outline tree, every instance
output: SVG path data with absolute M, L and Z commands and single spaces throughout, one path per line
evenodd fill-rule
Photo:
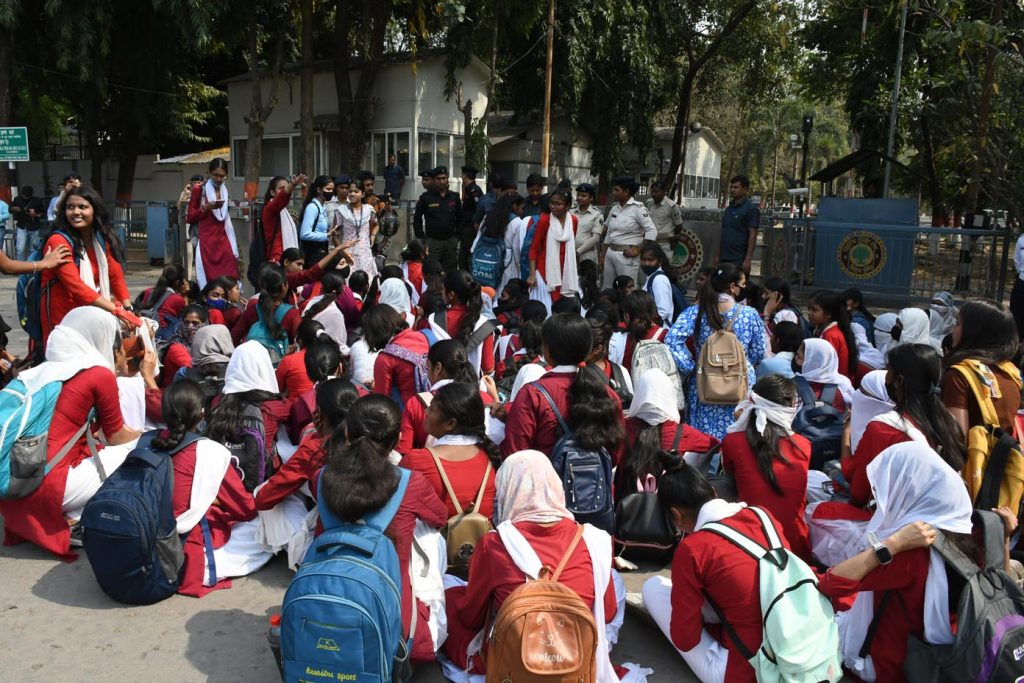
M 300 81 L 300 137 L 302 168 L 304 172 L 315 175 L 314 128 L 313 90 L 314 86 L 314 0 L 299 0 L 300 7 L 301 39 L 300 52 L 301 58 Z
M 247 128 L 244 165 L 245 198 L 251 201 L 258 196 L 262 162 L 262 142 L 266 122 L 277 103 L 277 93 L 283 72 L 286 30 L 281 17 L 273 17 L 271 12 L 263 13 L 250 6 L 247 11 L 249 18 L 245 33 L 247 37 L 246 58 L 248 63 L 251 87 L 250 109 L 245 117 Z M 264 78 L 269 78 L 267 96 L 264 101 L 262 85 Z M 265 23 L 260 19 L 278 19 L 270 22 L 270 33 L 264 32 Z

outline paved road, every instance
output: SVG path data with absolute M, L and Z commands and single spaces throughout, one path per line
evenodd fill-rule
M 85 559 L 65 565 L 32 546 L 24 544 L 0 549 L 0 668 L 6 681 L 113 681 L 136 680 L 179 682 L 195 681 L 263 683 L 280 680 L 266 645 L 267 615 L 278 609 L 291 575 L 282 558 L 277 558 L 251 577 L 235 580 L 231 590 L 217 591 L 200 600 L 178 596 L 153 606 L 134 607 L 115 604 L 100 591 Z M 629 614 L 613 658 L 616 663 L 632 661 L 655 670 L 650 681 L 697 681 L 659 632 Z M 14 278 L 0 277 L 0 313 L 15 329 L 9 334 L 11 351 L 22 355 L 27 344 L 18 326 L 14 300 Z M 129 268 L 129 287 L 133 296 L 158 278 L 159 268 Z M 413 680 L 419 683 L 443 682 L 438 666 L 420 667 Z M 628 590 L 637 592 L 648 574 L 625 575 Z

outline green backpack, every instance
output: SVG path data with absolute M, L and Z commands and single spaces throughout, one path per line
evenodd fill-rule
M 763 624 L 763 641 L 755 652 L 742 643 L 717 606 L 711 603 L 730 637 L 753 667 L 759 683 L 817 683 L 821 681 L 838 682 L 842 676 L 839 652 L 838 631 L 830 601 L 818 591 L 816 577 L 807 564 L 785 548 L 767 513 L 756 507 L 749 507 L 760 518 L 768 549 L 723 523 L 708 523 L 700 529 L 717 534 L 734 544 L 758 561 L 759 593 Z

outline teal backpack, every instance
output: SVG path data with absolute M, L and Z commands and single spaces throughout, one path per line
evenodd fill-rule
M 769 548 L 730 527 L 718 522 L 706 524 L 700 529 L 723 537 L 758 561 L 759 591 L 763 628 L 763 640 L 755 652 L 742 642 L 717 606 L 709 600 L 729 636 L 753 667 L 758 683 L 817 683 L 821 681 L 838 682 L 843 674 L 840 662 L 838 631 L 830 601 L 818 591 L 816 576 L 807 565 L 784 546 L 768 514 L 756 506 L 748 509 L 758 516 Z
M 257 341 L 267 349 L 275 369 L 287 353 L 289 342 L 287 333 L 282 329 L 276 337 L 272 335 L 265 322 L 262 309 L 257 302 L 255 308 L 259 320 L 250 328 L 245 341 Z M 290 304 L 281 303 L 276 309 L 274 315 L 274 320 L 280 329 L 284 318 L 290 310 L 295 307 Z

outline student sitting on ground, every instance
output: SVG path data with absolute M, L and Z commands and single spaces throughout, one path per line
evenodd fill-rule
M 494 351 L 494 336 L 486 331 L 494 331 L 495 325 L 482 314 L 483 304 L 480 285 L 465 271 L 457 270 L 444 274 L 444 294 L 448 307 L 446 311 L 436 311 L 420 323 L 420 329 L 432 331 L 438 339 L 455 339 L 466 347 L 470 363 L 482 374 L 492 374 L 495 368 Z
M 764 359 L 757 367 L 756 375 L 757 379 L 772 374 L 778 374 L 791 379 L 794 375 L 793 361 L 796 354 L 804 340 L 804 332 L 798 323 L 783 320 L 775 324 L 771 337 L 771 348 L 773 355 Z
M 275 373 L 279 387 L 283 396 L 292 401 L 302 394 L 313 388 L 313 382 L 305 371 L 305 358 L 308 347 L 313 344 L 320 333 L 324 331 L 323 325 L 316 320 L 306 319 L 299 324 L 296 341 L 298 345 L 297 350 L 285 356 L 277 366 Z
M 722 442 L 722 468 L 734 478 L 739 499 L 749 505 L 755 505 L 770 512 L 783 528 L 784 535 L 794 553 L 808 563 L 811 559 L 807 525 L 804 517 L 808 472 L 811 456 L 811 444 L 807 439 L 793 432 L 792 423 L 796 415 L 796 389 L 791 381 L 779 375 L 770 375 L 761 379 L 754 385 L 749 400 L 739 406 L 741 412 Z
M 668 329 L 660 324 L 654 297 L 647 291 L 636 291 L 626 295 L 620 307 L 628 333 L 619 363 L 628 368 L 632 368 L 633 354 L 636 347 L 641 341 L 647 340 L 664 341 L 668 333 Z
M 816 399 L 820 399 L 825 385 L 835 385 L 837 389 L 832 405 L 838 411 L 845 412 L 852 400 L 854 389 L 848 377 L 840 371 L 838 357 L 833 346 L 823 339 L 808 338 L 800 345 L 794 357 L 793 366 L 797 376 L 808 383 Z
M 421 332 L 410 330 L 403 316 L 389 306 L 372 306 L 362 316 L 363 335 L 370 351 L 378 353 L 373 372 L 374 376 L 373 392 L 388 397 L 403 408 L 418 392 L 429 388 L 422 385 L 426 380 L 426 355 L 429 349 L 428 339 Z
M 208 312 L 203 306 L 192 304 L 185 307 L 181 313 L 181 318 L 169 339 L 170 344 L 163 353 L 159 385 L 162 389 L 169 386 L 180 369 L 192 367 L 191 351 L 191 345 L 196 332 L 208 323 Z
M 172 456 L 174 475 L 173 509 L 177 520 L 179 534 L 183 536 L 185 560 L 180 576 L 179 593 L 200 598 L 212 590 L 231 588 L 230 577 L 246 575 L 262 566 L 272 555 L 262 550 L 255 541 L 253 527 L 237 525 L 253 519 L 257 514 L 252 495 L 245 490 L 230 453 L 223 445 L 206 438 L 201 439 L 183 448 Z M 205 397 L 199 385 L 191 380 L 179 380 L 164 392 L 162 411 L 166 427 L 152 443 L 154 450 L 167 452 L 176 448 L 189 433 L 194 431 L 203 417 Z M 212 548 L 206 549 L 202 521 L 208 526 Z M 209 565 L 208 550 L 212 551 L 212 569 Z

